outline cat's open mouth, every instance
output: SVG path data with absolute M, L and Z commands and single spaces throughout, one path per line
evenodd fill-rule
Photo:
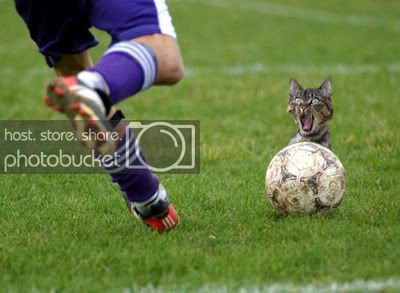
M 302 130 L 306 132 L 310 132 L 312 130 L 313 126 L 313 124 L 314 118 L 312 114 L 308 114 L 300 116 L 300 121 Z

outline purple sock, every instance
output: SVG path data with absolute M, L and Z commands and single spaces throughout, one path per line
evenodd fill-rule
M 132 41 L 124 41 L 116 44 L 109 48 L 98 63 L 88 70 L 78 74 L 78 79 L 90 87 L 102 90 L 110 96 L 113 105 L 128 97 L 146 89 L 154 84 L 156 78 L 157 70 L 156 60 L 153 52 L 151 48 L 143 44 Z
M 136 202 L 142 202 L 147 200 L 153 196 L 157 192 L 159 187 L 159 183 L 158 178 L 149 171 L 145 173 L 117 174 L 111 174 L 112 181 L 119 184 L 121 191 L 125 193 L 126 197 L 131 201 Z
M 159 185 L 159 180 L 150 170 L 139 161 L 135 154 L 135 140 L 133 132 L 130 128 L 126 127 L 126 132 L 130 131 L 119 144 L 116 156 L 112 159 L 107 159 L 103 160 L 103 166 L 106 171 L 110 173 L 113 182 L 118 183 L 122 192 L 124 192 L 126 196 L 130 201 L 137 202 L 145 201 L 149 199 L 158 191 Z M 143 161 L 144 159 L 143 155 L 140 151 L 140 155 Z M 142 167 L 139 169 L 136 167 L 138 166 Z M 136 166 L 135 169 L 131 167 Z

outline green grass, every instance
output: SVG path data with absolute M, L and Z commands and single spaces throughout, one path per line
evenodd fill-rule
M 136 290 L 150 286 L 164 290 L 211 288 L 248 288 L 276 283 L 321 284 L 358 280 L 381 280 L 400 277 L 400 184 L 397 176 L 400 169 L 399 72 L 387 71 L 386 65 L 399 63 L 399 31 L 394 28 L 399 17 L 399 1 L 336 1 L 332 2 L 287 0 L 271 2 L 286 7 L 289 15 L 285 16 L 237 6 L 240 1 L 235 0 L 229 8 L 221 1 L 171 1 L 170 5 L 186 65 L 189 69 L 205 71 L 188 76 L 174 88 L 154 88 L 122 103 L 121 107 L 130 119 L 192 119 L 201 121 L 201 173 L 197 175 L 166 175 L 160 176 L 181 216 L 181 226 L 170 234 L 158 235 L 134 220 L 127 210 L 118 189 L 103 175 L 2 175 L 0 194 L 0 291 L 48 291 L 53 288 L 62 291 Z M 286 112 L 288 79 L 293 76 L 306 86 L 318 86 L 326 76 L 333 76 L 335 116 L 331 124 L 335 152 L 341 159 L 348 173 L 348 185 L 344 201 L 336 213 L 328 217 L 315 216 L 298 218 L 279 217 L 265 198 L 264 175 L 267 164 L 274 154 L 286 144 L 296 128 Z M 53 74 L 47 69 L 10 2 L 1 1 L 0 6 L 0 119 L 60 119 L 59 115 L 46 109 L 42 102 L 44 86 Z M 290 15 L 296 8 L 309 13 L 323 13 L 341 19 L 354 14 L 369 17 L 363 26 Z M 222 70 L 234 65 L 251 65 L 257 63 L 267 66 L 299 65 L 292 70 L 251 73 L 231 75 Z M 374 64 L 378 69 L 370 72 L 346 72 L 321 70 L 337 64 L 357 65 Z M 107 45 L 109 37 L 96 32 L 102 43 L 93 52 L 96 60 Z M 247 7 L 270 1 L 245 1 Z M 315 70 L 301 70 L 313 65 Z

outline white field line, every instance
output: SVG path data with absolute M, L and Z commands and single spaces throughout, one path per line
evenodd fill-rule
M 186 75 L 189 76 L 201 74 L 238 75 L 242 75 L 256 73 L 268 74 L 281 73 L 300 73 L 304 74 L 311 73 L 323 73 L 328 75 L 333 74 L 345 74 L 368 73 L 373 73 L 385 71 L 392 73 L 400 73 L 400 63 L 382 65 L 374 64 L 361 64 L 357 65 L 343 64 L 309 65 L 284 64 L 276 65 L 268 65 L 257 63 L 258 64 L 225 66 L 212 68 L 213 67 L 206 67 L 202 68 L 190 67 L 186 69 Z
M 348 292 L 379 292 L 383 290 L 396 290 L 400 289 L 400 279 L 394 278 L 383 280 L 357 280 L 349 282 L 334 282 L 321 285 L 299 285 L 291 283 L 274 283 L 269 285 L 265 285 L 242 288 L 233 291 L 231 288 L 212 285 L 205 285 L 197 290 L 191 290 L 189 286 L 185 286 L 168 289 L 157 287 L 150 285 L 143 287 L 124 288 L 121 292 L 126 293 L 136 292 L 143 293 L 180 292 L 191 292 L 206 293 L 210 292 L 219 293 L 229 293 L 233 292 L 242 293 L 278 293 L 283 292 L 310 293 Z
M 222 75 L 239 76 L 249 74 L 276 74 L 280 73 L 295 74 L 323 74 L 327 75 L 338 74 L 360 74 L 386 72 L 393 73 L 400 73 L 400 63 L 384 64 L 357 64 L 359 65 L 343 64 L 307 65 L 291 64 L 266 65 L 265 64 L 258 63 L 254 64 L 242 64 L 217 67 L 186 67 L 185 77 L 190 77 L 205 74 L 209 74 L 213 76 L 218 75 Z M 21 82 L 28 82 L 37 77 L 45 77 L 52 78 L 54 75 L 52 71 L 44 65 L 41 67 L 37 67 L 29 68 L 23 71 L 18 71 L 14 68 L 6 66 L 0 67 L 0 78 L 5 79 L 17 78 Z
M 228 9 L 261 13 L 276 16 L 296 18 L 303 20 L 324 23 L 342 24 L 346 25 L 375 27 L 384 27 L 399 32 L 400 30 L 400 22 L 396 20 L 377 16 L 355 15 L 346 15 L 334 13 L 322 10 L 298 7 L 290 5 L 255 1 L 249 1 L 213 0 L 176 0 L 173 2 L 190 3 L 204 3 L 211 6 Z
M 18 72 L 15 68 L 11 67 L 5 67 L 7 66 L 0 67 L 0 78 L 5 79 L 5 78 L 12 79 L 10 78 L 16 79 L 20 81 L 30 81 L 34 78 L 39 77 L 54 77 L 54 72 L 45 65 L 41 66 L 43 67 L 29 67 L 25 70 L 18 70 Z

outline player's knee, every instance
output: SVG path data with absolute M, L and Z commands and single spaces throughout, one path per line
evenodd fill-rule
M 177 61 L 179 62 L 173 62 L 173 63 L 168 65 L 168 66 L 165 70 L 164 77 L 164 81 L 166 84 L 173 85 L 177 83 L 183 78 L 184 74 L 184 67 L 182 63 L 182 62 Z
M 179 82 L 183 78 L 184 72 L 184 67 L 182 58 L 180 52 L 179 48 L 175 39 L 171 37 L 165 35 L 159 34 L 150 35 L 144 36 L 134 39 L 135 41 L 143 43 L 152 48 L 153 52 L 156 57 L 158 72 L 157 77 L 156 84 L 162 85 L 173 85 Z

